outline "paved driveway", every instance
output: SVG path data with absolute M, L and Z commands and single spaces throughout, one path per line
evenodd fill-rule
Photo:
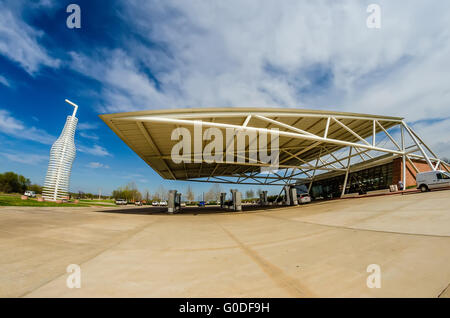
M 59 297 L 323 297 L 450 297 L 450 190 L 426 193 L 331 201 L 303 206 L 249 211 L 241 213 L 217 213 L 212 210 L 186 209 L 185 214 L 166 215 L 157 208 L 140 208 L 128 207 L 124 210 L 105 208 L 46 208 L 0 207 L 0 296 Z M 65 270 L 69 264 L 78 264 L 81 268 L 81 289 L 69 289 L 66 285 L 68 274 Z M 381 270 L 381 288 L 368 289 L 366 281 L 370 274 L 366 270 L 370 264 L 377 264 Z

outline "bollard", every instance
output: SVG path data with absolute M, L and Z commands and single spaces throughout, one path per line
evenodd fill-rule
M 262 191 L 260 194 L 260 205 L 263 206 L 268 205 L 267 196 L 267 192 L 269 191 Z
M 182 193 L 178 193 L 177 191 L 176 196 L 176 200 L 175 205 L 177 213 L 178 212 L 180 212 L 181 208 L 181 199 Z
M 176 195 L 177 191 L 175 190 L 169 190 L 168 205 L 168 213 L 172 214 L 175 213 L 176 209 Z
M 285 202 L 284 200 L 285 205 L 291 205 L 290 193 L 289 188 L 290 190 L 290 186 L 286 186 L 288 185 L 284 186 L 285 198 Z
M 235 211 L 242 211 L 241 194 L 241 193 L 236 190 L 238 189 L 231 189 L 230 191 L 232 195 L 232 203 L 233 201 L 232 209 Z
M 220 193 L 220 208 L 222 208 L 222 210 L 225 206 L 226 197 L 226 193 Z
M 296 206 L 294 205 L 298 205 L 297 190 L 295 187 L 291 187 L 290 189 L 291 201 L 291 205 Z

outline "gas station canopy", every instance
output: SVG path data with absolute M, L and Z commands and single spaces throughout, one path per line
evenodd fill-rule
M 349 167 L 351 158 L 360 158 L 361 163 L 373 161 L 381 155 L 421 157 L 431 164 L 438 159 L 427 155 L 425 149 L 429 149 L 423 142 L 400 117 L 396 117 L 287 108 L 191 108 L 187 109 L 153 110 L 100 115 L 101 119 L 137 154 L 164 179 L 225 183 L 277 185 L 312 179 L 317 170 L 324 172 L 336 171 L 344 173 Z M 192 160 L 177 163 L 171 158 L 172 149 L 182 139 L 172 138 L 174 130 L 182 128 L 193 136 L 192 143 L 201 122 L 201 150 L 214 138 L 203 135 L 208 128 L 215 128 L 221 131 L 224 136 L 220 148 L 214 150 L 223 154 L 223 161 L 209 162 L 200 156 L 193 160 L 197 153 L 192 151 Z M 270 137 L 273 133 L 273 129 L 277 129 L 279 158 L 277 171 L 261 172 L 261 168 L 266 168 L 271 165 L 258 159 L 252 161 L 250 157 L 254 144 L 258 142 L 251 133 L 269 133 L 267 150 L 271 150 Z M 402 134 L 407 132 L 415 143 L 414 147 L 407 148 L 402 140 L 398 142 L 387 130 L 396 127 Z M 239 153 L 236 146 L 240 134 L 244 134 L 245 151 Z M 231 152 L 237 157 L 245 160 L 225 161 L 225 154 Z M 381 132 L 390 145 L 381 145 L 378 139 Z M 236 132 L 231 139 L 227 139 L 227 129 Z M 348 153 L 344 148 L 350 149 Z

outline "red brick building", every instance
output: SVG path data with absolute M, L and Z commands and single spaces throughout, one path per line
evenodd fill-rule
M 431 169 L 425 161 L 421 160 L 410 160 L 414 165 L 407 161 L 405 167 L 406 165 L 406 187 L 416 186 L 416 180 L 415 178 L 417 173 L 416 168 L 420 172 L 432 171 Z M 403 169 L 402 168 L 402 158 L 397 158 L 392 161 L 393 166 L 392 173 L 392 184 L 397 184 L 402 178 Z M 450 172 L 445 165 L 441 164 L 437 169 Z
M 345 194 L 356 193 L 364 194 L 368 192 L 389 189 L 390 185 L 397 185 L 402 178 L 403 170 L 402 157 L 394 155 L 385 155 L 372 160 L 352 165 L 348 177 Z M 342 185 L 344 184 L 345 172 L 329 172 L 317 176 L 311 186 L 309 183 L 305 183 L 313 197 L 333 198 L 340 197 L 342 193 Z M 416 182 L 415 177 L 418 172 L 432 171 L 430 167 L 425 160 L 411 159 L 406 164 L 406 188 L 416 187 Z M 449 171 L 448 167 L 440 163 L 438 170 Z

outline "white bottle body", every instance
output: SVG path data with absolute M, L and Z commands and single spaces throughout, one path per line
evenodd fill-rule
M 52 146 L 50 153 L 50 159 L 43 191 L 43 196 L 45 200 L 53 201 L 60 200 L 67 198 L 69 190 L 70 177 L 72 166 L 76 153 L 76 149 L 74 139 L 75 132 L 78 119 L 72 116 L 68 116 L 65 125 L 61 134 Z

